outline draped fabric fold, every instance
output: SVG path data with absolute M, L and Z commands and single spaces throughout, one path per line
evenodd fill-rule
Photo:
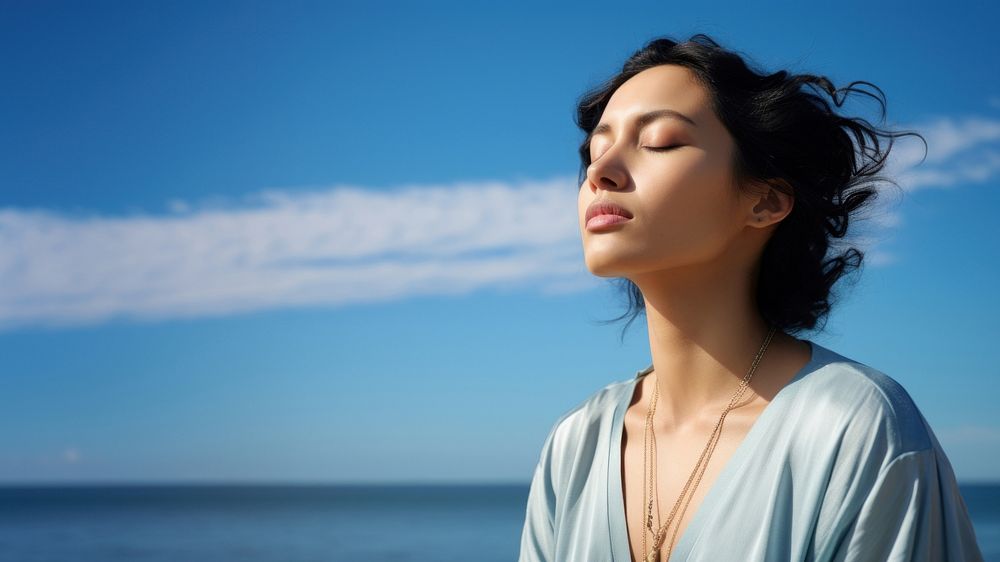
M 769 403 L 712 484 L 674 548 L 670 560 L 683 562 L 737 560 L 749 562 L 822 561 L 983 561 L 974 530 L 948 458 L 922 414 L 903 387 L 888 375 L 806 339 L 812 349 L 812 358 Z M 520 544 L 519 562 L 629 562 L 631 557 L 622 496 L 620 462 L 623 417 L 640 377 L 649 372 L 649 366 L 629 379 L 609 384 L 557 418 L 546 438 L 531 480 Z

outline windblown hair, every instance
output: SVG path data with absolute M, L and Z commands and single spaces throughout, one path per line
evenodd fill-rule
M 839 109 L 850 91 L 871 95 L 881 106 L 881 120 L 885 119 L 884 92 L 872 83 L 859 80 L 837 89 L 828 77 L 779 71 L 769 74 L 748 66 L 739 54 L 725 49 L 705 34 L 696 34 L 683 44 L 665 37 L 653 39 L 627 59 L 620 72 L 578 99 L 575 122 L 587 136 L 579 149 L 581 167 L 578 185 L 582 185 L 591 162 L 589 139 L 613 93 L 628 79 L 646 69 L 668 63 L 688 68 L 708 93 L 712 110 L 734 139 L 735 148 L 732 162 L 734 189 L 749 190 L 752 182 L 766 181 L 772 188 L 794 195 L 794 208 L 779 224 L 763 250 L 756 287 L 756 304 L 763 319 L 770 325 L 793 335 L 813 328 L 827 317 L 836 298 L 831 294 L 833 285 L 844 275 L 861 267 L 865 253 L 847 244 L 844 252 L 828 252 L 838 239 L 847 236 L 848 223 L 878 197 L 874 183 L 884 180 L 898 187 L 891 179 L 878 175 L 884 166 L 895 137 L 914 135 L 926 142 L 918 133 L 879 130 L 862 118 L 838 116 L 824 97 L 828 95 Z M 608 323 L 629 317 L 621 336 L 638 314 L 645 312 L 645 303 L 638 287 L 628 279 L 618 279 L 630 300 L 626 313 Z M 853 85 L 867 83 L 880 93 L 878 97 Z M 879 136 L 888 137 L 888 145 L 881 150 Z

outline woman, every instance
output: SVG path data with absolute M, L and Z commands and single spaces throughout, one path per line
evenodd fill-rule
M 791 333 L 812 328 L 830 312 L 831 286 L 864 256 L 853 247 L 827 258 L 832 239 L 845 237 L 849 218 L 877 193 L 872 186 L 898 133 L 879 131 L 862 120 L 838 116 L 822 96 L 842 94 L 825 77 L 758 72 L 700 33 L 682 44 L 663 37 L 650 42 L 627 61 L 620 73 L 579 101 L 578 124 L 587 136 L 580 149 L 583 165 L 578 208 L 586 265 L 595 275 L 625 279 L 633 309 L 647 318 L 652 363 L 632 378 L 605 386 L 558 419 L 546 438 L 531 484 L 521 542 L 520 561 L 678 560 L 682 561 L 983 560 L 951 466 L 933 432 L 905 390 L 886 374 Z M 890 137 L 885 152 L 879 151 L 879 134 Z

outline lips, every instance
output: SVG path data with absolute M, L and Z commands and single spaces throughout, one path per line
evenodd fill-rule
M 585 220 L 588 221 L 592 218 L 599 215 L 615 215 L 631 219 L 633 216 L 627 209 L 609 200 L 599 200 L 594 202 L 588 207 Z

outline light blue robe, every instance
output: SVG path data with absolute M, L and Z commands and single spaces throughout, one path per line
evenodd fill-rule
M 959 492 L 952 467 L 930 427 L 902 385 L 883 373 L 808 340 L 813 357 L 766 406 L 724 467 L 673 548 L 671 562 L 836 561 L 983 561 L 967 508 Z M 652 364 L 629 379 L 607 385 L 558 418 L 546 438 L 532 478 L 521 537 L 519 562 L 554 561 L 582 562 L 631 561 L 625 518 L 620 467 L 623 418 L 639 378 L 652 371 Z

